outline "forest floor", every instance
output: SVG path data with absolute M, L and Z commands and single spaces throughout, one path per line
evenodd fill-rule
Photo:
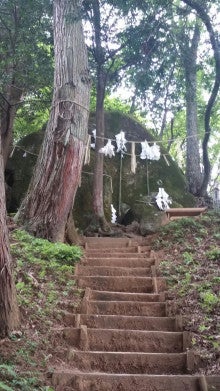
M 54 367 L 64 366 L 68 347 L 62 337 L 61 330 L 63 326 L 62 312 L 66 307 L 76 313 L 79 307 L 83 293 L 76 286 L 73 278 L 74 266 L 83 254 L 78 247 L 56 244 L 33 238 L 21 230 L 11 230 L 11 249 L 14 259 L 16 284 L 21 315 L 21 328 L 5 340 L 0 341 L 0 390 L 13 391 L 53 391 L 51 384 L 51 378 Z M 162 260 L 160 267 L 160 274 L 166 277 L 169 289 L 168 294 L 171 313 L 182 313 L 185 317 L 185 329 L 192 331 L 192 343 L 194 350 L 200 353 L 202 357 L 198 371 L 208 374 L 217 374 L 220 370 L 220 214 L 208 213 L 197 220 L 189 218 L 177 220 L 162 228 L 153 238 L 153 247 Z

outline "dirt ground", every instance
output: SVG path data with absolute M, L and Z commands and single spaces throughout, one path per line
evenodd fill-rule
M 160 255 L 162 261 L 159 274 L 167 278 L 169 287 L 168 296 L 170 303 L 171 312 L 180 313 L 186 317 L 185 327 L 192 332 L 192 344 L 195 350 L 203 356 L 202 363 L 198 370 L 208 374 L 215 374 L 220 372 L 220 299 L 219 295 L 220 289 L 220 215 L 203 217 L 196 225 L 189 220 L 182 224 L 180 222 L 168 225 L 161 231 L 154 235 L 153 247 Z M 39 280 L 39 267 L 34 268 L 33 263 L 31 269 L 32 302 L 25 300 L 27 293 L 24 289 L 20 306 L 21 318 L 21 328 L 13 333 L 11 337 L 0 341 L 0 380 L 13 390 L 32 391 L 52 391 L 51 380 L 53 367 L 66 367 L 66 357 L 68 346 L 62 335 L 62 329 L 65 325 L 63 321 L 63 315 L 65 311 L 77 312 L 80 304 L 83 293 L 74 284 L 67 290 L 64 282 L 56 284 L 53 288 L 55 297 L 48 306 L 43 298 L 39 301 L 39 290 L 46 293 L 44 286 L 52 277 L 48 275 L 44 276 L 44 281 L 37 285 L 33 282 Z M 25 282 L 25 273 L 16 276 L 16 281 Z M 30 269 L 26 272 L 30 274 Z

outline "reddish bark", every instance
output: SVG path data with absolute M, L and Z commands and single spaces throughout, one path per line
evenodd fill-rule
M 19 210 L 17 217 L 24 225 L 28 231 L 39 237 L 47 238 L 52 241 L 64 241 L 65 229 L 68 218 L 71 212 L 76 192 L 79 184 L 84 154 L 84 147 L 86 143 L 88 122 L 90 81 L 88 72 L 87 53 L 83 35 L 82 24 L 80 17 L 80 0 L 54 0 L 54 30 L 55 52 L 55 68 L 53 104 L 44 140 L 33 177 L 27 194 Z
M 3 162 L 2 153 L 0 156 L 0 338 L 3 338 L 8 335 L 11 330 L 18 325 L 19 320 L 18 317 L 18 309 L 16 301 L 15 291 L 11 267 L 12 262 L 10 253 L 8 233 L 6 221 L 5 192 L 4 185 Z M 1 147 L 1 140 L 0 142 L 0 149 Z

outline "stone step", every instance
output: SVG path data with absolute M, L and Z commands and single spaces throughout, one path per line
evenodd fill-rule
M 149 293 L 153 292 L 153 283 L 151 277 L 126 277 L 122 276 L 118 277 L 119 276 L 78 276 L 80 277 L 75 277 L 78 283 L 78 287 L 83 289 L 87 287 L 96 290 L 114 291 L 123 292 L 128 292 Z
M 93 314 L 89 315 L 83 314 L 85 315 L 80 315 L 80 323 L 85 325 L 89 328 L 98 328 L 105 329 L 103 328 L 112 329 L 126 329 L 156 331 L 175 331 L 175 318 L 162 317 L 155 317 L 133 316 L 128 316 L 106 315 L 95 315 Z M 72 319 L 73 325 L 76 325 L 75 320 L 75 315 Z
M 115 257 L 116 258 L 100 258 L 94 257 L 92 258 L 88 258 L 81 261 L 81 265 L 98 266 L 113 267 L 150 267 L 155 264 L 155 260 L 152 258 L 145 258 L 141 257 L 131 258 L 122 258 L 124 257 L 119 258 Z
M 83 328 L 83 335 L 81 328 L 64 328 L 62 332 L 66 341 L 75 347 L 79 347 L 83 337 L 83 350 L 98 351 L 127 352 L 163 353 L 183 353 L 183 332 L 177 332 L 152 331 L 134 330 L 110 329 L 99 329 Z
M 91 276 L 95 275 L 104 276 L 151 276 L 151 269 L 149 268 L 140 268 L 136 267 L 136 268 L 117 267 L 111 266 L 113 267 L 107 266 L 84 266 L 78 265 L 77 274 L 83 276 Z
M 144 258 L 148 258 L 150 255 L 150 251 L 145 253 L 130 252 L 130 251 L 125 253 L 125 252 L 120 251 L 116 252 L 110 251 L 111 250 L 105 252 L 97 250 L 92 251 L 88 250 L 90 251 L 86 251 L 85 255 L 88 259 L 93 258 L 103 258 L 101 259 L 110 258 L 137 258 L 135 259 Z
M 90 293 L 90 297 L 89 295 L 90 300 L 105 301 L 126 301 L 155 302 L 161 301 L 161 303 L 164 299 L 160 294 L 156 294 L 150 293 L 151 294 L 141 293 L 133 293 L 121 292 L 101 291 L 91 290 Z
M 64 391 L 64 387 L 67 386 L 72 390 L 77 391 L 141 391 L 201 391 L 199 380 L 199 376 L 183 375 L 165 375 L 135 374 L 112 374 L 95 372 L 93 373 L 79 373 L 69 370 L 60 370 L 53 373 L 53 384 L 56 388 L 56 391 Z
M 117 373 L 144 374 L 148 373 L 153 374 L 178 374 L 186 372 L 187 362 L 187 357 L 186 353 L 150 353 L 116 352 L 93 352 L 89 351 L 81 352 L 72 349 L 69 354 L 69 363 L 80 370 L 86 371 L 95 371 L 113 373 Z
M 129 301 L 93 301 L 89 300 L 87 307 L 87 314 L 111 315 L 122 315 L 141 316 L 162 317 L 166 315 L 166 305 L 163 301 L 162 303 L 158 302 L 143 302 L 137 301 L 139 302 Z

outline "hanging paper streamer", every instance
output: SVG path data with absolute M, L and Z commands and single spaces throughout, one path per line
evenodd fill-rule
M 99 152 L 104 154 L 105 156 L 109 156 L 111 158 L 113 156 L 115 156 L 115 152 L 114 151 L 115 147 L 111 144 L 111 140 L 109 139 L 107 143 L 104 147 L 99 150 Z
M 131 144 L 131 171 L 134 175 L 136 173 L 136 169 L 137 165 L 136 161 L 135 148 L 135 144 L 133 141 Z
M 125 132 L 121 131 L 120 133 L 115 136 L 116 140 L 117 148 L 117 152 L 121 152 L 123 156 L 123 152 L 126 152 L 127 150 L 126 146 L 124 145 L 128 142 L 127 141 L 125 138 Z
M 91 135 L 88 135 L 88 136 L 85 152 L 84 165 L 88 165 L 90 162 L 90 151 L 91 139 Z
M 146 140 L 143 142 L 141 142 L 142 151 L 141 152 L 140 157 L 142 160 L 146 159 L 150 159 L 151 157 L 151 149 L 147 141 Z
M 164 188 L 159 188 L 159 191 L 156 197 L 156 201 L 157 205 L 158 206 L 160 210 L 165 210 L 169 208 L 169 204 L 172 204 L 172 201 L 169 196 L 165 191 Z
M 155 142 L 151 148 L 151 156 L 152 154 L 151 160 L 153 160 L 158 161 L 160 158 L 160 148 Z
M 142 150 L 141 155 L 140 153 L 140 158 L 144 160 L 144 159 L 153 160 L 159 160 L 160 158 L 160 147 L 154 143 L 152 147 L 150 146 L 146 140 L 143 142 L 141 142 Z
M 95 149 L 96 137 L 96 130 L 95 128 L 92 132 L 92 137 L 94 140 L 91 144 L 91 148 L 94 149 Z
M 115 224 L 117 219 L 116 210 L 112 204 L 111 205 L 111 211 L 112 215 L 111 219 L 111 223 Z

